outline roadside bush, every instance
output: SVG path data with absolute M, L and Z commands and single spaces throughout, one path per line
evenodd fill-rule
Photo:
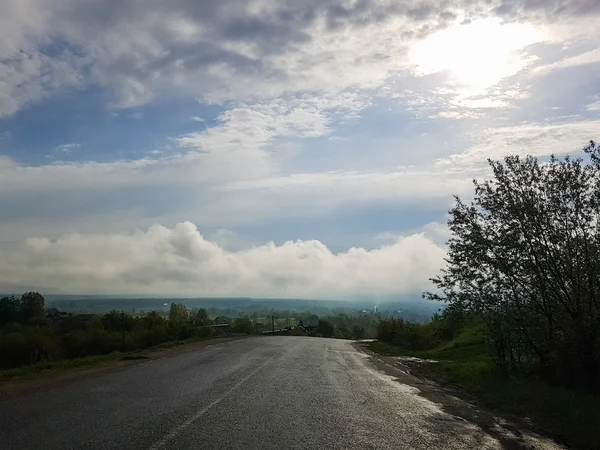
M 166 341 L 173 340 L 169 338 L 169 334 L 165 328 L 161 327 L 147 330 L 140 330 L 135 333 L 136 348 L 142 348 L 154 346 Z
M 333 337 L 334 337 L 338 339 L 350 339 L 348 340 L 354 339 L 354 335 L 351 331 L 344 328 L 345 329 L 340 329 L 336 328 L 334 331 Z
M 120 333 L 110 333 L 103 330 L 86 331 L 80 330 L 76 330 L 63 335 L 61 341 L 62 357 L 68 359 L 93 355 L 98 355 L 105 354 L 120 350 L 122 345 Z
M 193 337 L 198 338 L 204 338 L 211 337 L 217 335 L 217 333 L 213 328 L 206 326 L 202 326 L 197 328 L 195 328 L 193 333 Z
M 21 365 L 35 363 L 44 360 L 51 360 L 59 357 L 59 350 L 52 332 L 44 327 L 21 327 L 20 331 L 8 331 L 0 335 L 0 368 L 9 368 Z
M 253 334 L 254 330 L 254 326 L 248 317 L 244 317 L 240 318 L 236 318 L 233 322 L 231 327 L 233 332 L 238 333 Z
M 365 329 L 364 328 L 357 325 L 355 325 L 352 329 L 352 333 L 354 338 L 357 339 L 364 339 L 366 335 Z
M 334 334 L 334 326 L 331 322 L 321 319 L 319 319 L 316 329 L 317 334 L 323 337 L 332 337 Z
M 435 338 L 435 328 L 431 325 L 413 324 L 400 319 L 391 318 L 380 320 L 377 330 L 377 338 L 382 341 L 414 351 L 431 349 L 439 343 L 439 340 Z
M 210 322 L 206 310 L 201 309 L 190 314 L 184 305 L 172 304 L 170 312 L 170 319 L 163 318 L 156 310 L 141 317 L 134 317 L 116 310 L 100 315 L 62 313 L 55 308 L 49 308 L 44 316 L 44 299 L 39 293 L 31 292 L 23 295 L 20 300 L 15 297 L 3 297 L 0 301 L 0 369 L 8 369 L 44 361 L 55 361 L 107 354 L 122 350 L 127 351 L 151 347 L 172 341 L 181 341 L 193 338 L 205 338 L 227 334 L 229 329 L 209 327 Z M 232 326 L 234 332 L 252 334 L 256 327 L 248 317 L 234 319 Z M 230 318 L 220 317 L 226 323 L 231 323 Z
M 30 348 L 27 338 L 23 333 L 17 332 L 11 332 L 3 335 L 0 341 L 0 363 L 2 368 L 10 368 L 29 363 Z

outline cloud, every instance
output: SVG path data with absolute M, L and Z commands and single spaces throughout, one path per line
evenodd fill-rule
M 81 87 L 83 83 L 83 76 L 80 70 L 79 62 L 70 54 L 66 54 L 59 58 L 53 58 L 33 50 L 19 50 L 5 59 L 1 58 L 2 53 L 0 49 L 0 118 L 12 115 L 24 106 L 42 99 L 61 89 L 69 87 Z M 0 30 L 0 40 L 2 35 Z
M 507 102 L 499 99 L 487 98 L 480 98 L 476 99 L 470 98 L 457 98 L 454 102 L 457 106 L 471 109 L 484 109 L 501 108 L 505 108 L 509 106 Z
M 66 155 L 70 153 L 74 150 L 81 147 L 81 143 L 70 143 L 66 144 L 62 144 L 58 146 L 57 145 L 56 151 Z
M 457 0 L 441 3 L 431 0 L 365 0 L 350 2 L 343 0 L 287 0 L 278 2 L 226 0 L 220 2 L 181 0 L 169 2 L 131 0 L 94 2 L 70 0 L 4 0 L 0 27 L 0 72 L 9 73 L 0 87 L 1 114 L 9 115 L 59 89 L 86 86 L 101 86 L 107 91 L 115 107 L 134 107 L 162 98 L 195 96 L 206 102 L 223 104 L 229 101 L 259 102 L 298 92 L 333 93 L 349 89 L 371 89 L 381 87 L 391 76 L 412 66 L 407 58 L 411 45 L 458 22 L 482 19 L 495 14 L 488 8 L 499 2 L 471 2 Z M 582 16 L 592 18 L 599 11 L 593 0 L 574 2 L 567 0 L 549 2 L 532 1 L 501 2 L 494 13 L 504 19 L 536 24 L 559 18 L 564 22 Z M 505 29 L 519 28 L 519 24 L 508 24 Z M 514 38 L 513 32 L 503 40 Z
M 111 96 L 113 105 L 124 108 L 142 105 L 158 98 L 195 95 L 214 104 L 232 100 L 258 101 L 275 98 L 282 94 L 307 90 L 336 92 L 351 86 L 372 86 L 382 83 L 387 71 L 397 66 L 397 62 L 381 54 L 379 44 L 392 51 L 389 31 L 398 26 L 384 17 L 396 9 L 391 2 L 375 3 L 359 2 L 354 6 L 335 1 L 325 2 L 303 1 L 299 2 L 225 1 L 213 6 L 208 1 L 142 2 L 135 0 L 95 3 L 66 0 L 6 0 L 0 25 L 0 59 L 9 75 L 17 62 L 22 65 L 13 76 L 5 77 L 0 94 L 3 114 L 10 115 L 29 102 L 41 99 L 53 88 L 64 88 L 75 84 L 98 85 L 105 87 Z M 359 26 L 374 39 L 367 41 L 344 33 L 351 26 Z
M 277 173 L 277 159 L 286 155 L 278 155 L 284 147 L 273 145 L 277 138 L 313 138 L 328 135 L 332 124 L 342 120 L 351 120 L 368 101 L 358 94 L 340 93 L 335 96 L 325 96 L 314 98 L 294 97 L 246 106 L 241 105 L 227 110 L 217 117 L 217 124 L 198 132 L 190 133 L 171 139 L 175 150 L 161 157 L 161 152 L 149 152 L 149 157 L 134 160 L 63 162 L 45 166 L 26 166 L 6 158 L 5 164 L 0 166 L 0 177 L 7 185 L 3 193 L 22 190 L 101 189 L 115 189 L 120 187 L 195 184 L 204 185 L 267 178 Z M 81 144 L 62 144 L 56 149 L 63 154 L 67 154 Z
M 399 249 L 410 255 L 413 243 L 442 245 L 442 228 L 430 224 L 424 235 L 400 233 L 378 250 L 355 249 L 333 255 L 321 242 L 303 241 L 248 248 L 256 240 L 222 229 L 240 226 L 267 227 L 278 221 L 304 221 L 336 217 L 340 212 L 382 209 L 392 212 L 405 205 L 446 209 L 452 194 L 467 195 L 472 191 L 471 179 L 485 175 L 485 159 L 512 153 L 545 155 L 579 149 L 600 128 L 593 96 L 597 88 L 579 66 L 597 61 L 595 28 L 600 10 L 595 0 L 518 1 L 348 0 L 175 0 L 168 2 L 153 0 L 4 0 L 0 20 L 0 116 L 15 126 L 12 137 L 1 142 L 12 157 L 0 155 L 0 233 L 3 242 L 19 242 L 29 236 L 65 236 L 57 240 L 34 239 L 11 256 L 12 265 L 4 281 L 23 285 L 32 266 L 47 289 L 139 290 L 148 282 L 149 288 L 177 291 L 179 278 L 184 292 L 204 292 L 194 276 L 217 293 L 276 291 L 280 279 L 282 291 L 307 295 L 336 295 L 362 289 L 357 283 L 336 290 L 295 256 L 307 248 L 336 284 L 342 277 L 361 280 L 359 268 L 349 269 L 354 257 L 376 281 L 375 262 L 388 257 L 404 261 Z M 146 118 L 129 128 L 133 136 L 106 145 L 124 149 L 155 120 L 181 104 L 200 103 L 199 116 L 187 108 L 182 126 L 161 136 L 170 119 L 151 131 L 153 144 L 141 159 L 109 159 L 115 152 L 97 153 L 89 160 L 77 160 L 94 151 L 74 152 L 67 159 L 43 166 L 28 165 L 30 149 L 18 149 L 20 111 L 64 91 L 93 96 L 111 109 L 136 109 L 114 113 L 113 119 Z M 170 248 L 173 238 L 210 254 L 203 260 L 166 250 L 166 263 L 161 270 L 156 248 Z M 85 256 L 97 251 L 106 263 L 95 276 Z M 317 278 L 313 284 L 284 272 L 285 257 L 294 269 Z M 90 128 L 84 114 L 63 127 L 83 133 Z M 450 43 L 458 23 L 472 24 L 457 28 L 475 30 L 481 37 L 461 36 Z M 189 229 L 189 224 L 172 226 L 187 219 L 206 229 L 210 240 Z M 110 272 L 118 246 L 131 252 Z M 148 262 L 148 271 L 164 283 L 144 279 L 142 255 Z M 437 45 L 415 60 L 414 52 L 432 41 Z M 153 223 L 165 224 L 132 234 L 122 232 Z M 362 281 L 370 290 L 385 291 L 393 282 L 385 279 L 380 288 Z M 71 154 L 76 144 L 62 144 L 58 154 Z M 378 225 L 366 232 L 370 239 L 385 226 Z M 547 111 L 559 103 L 562 119 Z M 466 83 L 479 86 L 479 92 L 465 88 Z M 35 265 L 38 257 L 46 262 L 44 269 Z M 277 274 L 272 280 L 260 270 Z M 219 269 L 236 276 L 227 278 Z
M 438 201 L 445 205 L 451 198 L 451 193 L 463 193 L 471 188 L 471 178 L 468 172 L 455 172 L 451 170 L 435 170 L 414 168 L 400 168 L 385 172 L 381 171 L 300 173 L 291 175 L 231 183 L 220 188 L 225 191 L 237 191 L 260 190 L 275 192 L 286 197 L 292 202 L 294 197 L 307 198 L 315 198 L 314 202 L 315 206 L 333 208 L 349 202 L 356 204 L 381 201 L 409 203 L 424 201 Z M 327 192 L 327 196 L 318 198 L 320 192 Z
M 531 71 L 533 74 L 538 76 L 542 75 L 546 75 L 551 72 L 562 69 L 590 64 L 595 64 L 600 62 L 600 49 L 595 49 L 570 57 L 566 58 L 554 63 L 537 67 Z
M 430 207 L 446 209 L 451 201 L 451 194 L 465 195 L 470 191 L 472 174 L 464 173 L 415 171 L 410 173 L 376 173 L 303 174 L 281 178 L 268 178 L 263 182 L 246 186 L 214 187 L 207 189 L 205 185 L 182 181 L 140 189 L 139 182 L 151 182 L 151 178 L 140 180 L 136 177 L 129 183 L 125 172 L 118 178 L 103 179 L 99 174 L 92 174 L 96 180 L 85 180 L 83 174 L 77 182 L 79 189 L 60 189 L 45 180 L 34 190 L 0 194 L 0 208 L 4 213 L 0 226 L 5 236 L 58 235 L 62 228 L 72 230 L 85 229 L 97 231 L 126 229 L 122 219 L 125 215 L 136 213 L 131 219 L 134 227 L 145 226 L 153 221 L 170 224 L 187 219 L 206 227 L 263 226 L 275 220 L 305 220 L 330 217 L 347 209 L 384 208 L 396 209 L 402 206 L 426 204 Z M 111 180 L 120 183 L 119 189 L 111 185 Z
M 599 101 L 592 103 L 586 106 L 589 111 L 600 111 L 600 101 Z
M 418 292 L 429 287 L 428 277 L 436 273 L 443 262 L 444 250 L 421 233 L 398 239 L 395 243 L 371 250 L 352 248 L 340 253 L 333 253 L 320 241 L 290 241 L 278 246 L 271 243 L 231 252 L 204 238 L 193 224 L 185 221 L 171 228 L 155 224 L 147 230 L 126 234 L 86 235 L 77 234 L 67 235 L 55 240 L 32 238 L 17 252 L 5 254 L 0 262 L 0 285 L 4 290 L 15 291 L 31 288 L 46 292 L 131 293 L 194 295 L 240 295 L 280 297 L 347 298 L 358 295 L 390 295 L 400 293 Z
M 434 242 L 440 247 L 444 247 L 447 241 L 451 236 L 451 232 L 447 225 L 447 224 L 434 221 L 425 224 L 417 230 L 412 230 L 400 232 L 394 231 L 387 231 L 379 233 L 374 236 L 374 240 L 387 243 L 387 244 L 394 243 L 406 238 L 407 236 L 411 236 L 417 234 L 421 234 L 432 240 Z
M 217 119 L 220 125 L 195 133 L 191 133 L 176 139 L 177 144 L 184 148 L 192 148 L 211 153 L 221 152 L 226 153 L 256 152 L 257 157 L 261 156 L 261 148 L 276 136 L 317 137 L 327 133 L 327 124 L 329 120 L 325 115 L 323 110 L 315 107 L 312 100 L 304 102 L 300 101 L 278 102 L 254 105 L 250 107 L 235 107 L 224 112 Z
M 515 74 L 527 65 L 529 59 L 518 53 L 527 46 L 544 40 L 542 33 L 532 25 L 516 23 L 504 24 L 498 19 L 491 18 L 465 24 L 457 24 L 435 33 L 413 46 L 410 57 L 416 68 L 416 73 L 422 75 L 445 71 L 448 71 L 453 79 L 469 91 L 478 92 L 498 83 L 502 79 Z
M 248 236 L 242 235 L 234 231 L 222 228 L 220 228 L 204 237 L 207 239 L 215 243 L 224 250 L 233 251 L 249 248 L 253 246 L 253 242 Z
M 444 243 L 451 237 L 451 233 L 449 228 L 446 223 L 435 222 L 431 222 L 424 225 L 423 230 L 425 233 L 437 242 L 440 241 Z
M 579 153 L 583 147 L 590 139 L 594 139 L 600 129 L 600 121 L 588 120 L 583 121 L 552 124 L 543 124 L 539 123 L 522 125 L 491 128 L 477 131 L 473 136 L 478 142 L 467 150 L 461 153 L 442 158 L 437 163 L 438 167 L 454 166 L 459 167 L 478 166 L 485 165 L 487 158 L 496 159 L 512 154 L 540 156 L 559 155 Z
M 522 0 L 518 1 L 510 0 L 501 0 L 495 4 L 494 12 L 501 17 L 515 17 L 520 19 L 541 20 L 545 21 L 562 18 L 579 18 L 600 13 L 600 6 L 596 0 L 580 0 L 576 1 L 568 0 L 556 0 L 551 2 L 536 0 Z
M 112 189 L 125 186 L 149 185 L 154 177 L 149 171 L 159 165 L 159 160 L 151 159 L 145 159 L 129 161 L 97 162 L 93 161 L 77 162 L 59 162 L 53 165 L 39 166 L 31 166 L 21 165 L 5 156 L 4 163 L 0 165 L 0 177 L 3 181 L 3 189 L 0 196 L 17 191 L 51 191 L 89 189 Z M 168 180 L 167 176 L 162 180 Z
M 456 120 L 469 119 L 478 119 L 486 117 L 487 115 L 483 113 L 471 111 L 446 110 L 448 111 L 441 111 L 438 113 L 433 114 L 429 117 L 433 118 L 456 119 Z

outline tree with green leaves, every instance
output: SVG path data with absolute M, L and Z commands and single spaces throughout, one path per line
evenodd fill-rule
M 352 329 L 352 335 L 353 333 L 355 339 L 364 339 L 365 337 L 365 329 L 362 327 L 358 325 L 354 325 Z
M 23 317 L 26 322 L 33 319 L 40 319 L 44 317 L 44 311 L 45 301 L 43 296 L 37 292 L 27 292 L 22 295 L 21 300 L 21 312 Z
M 590 159 L 553 157 L 543 163 L 534 157 L 509 156 L 502 161 L 489 161 L 494 178 L 481 182 L 474 181 L 475 193 L 473 200 L 467 203 L 456 197 L 456 204 L 450 211 L 449 225 L 451 233 L 446 268 L 433 281 L 439 292 L 424 294 L 431 299 L 444 300 L 457 309 L 478 314 L 485 318 L 490 339 L 498 362 L 506 370 L 525 361 L 536 360 L 543 375 L 555 380 L 585 385 L 596 390 L 600 389 L 600 239 L 600 148 L 592 141 L 584 150 Z
M 323 337 L 332 337 L 334 334 L 334 325 L 330 322 L 326 320 L 321 319 L 320 318 L 316 327 L 316 332 Z
M 21 319 L 21 303 L 16 297 L 12 296 L 7 296 L 0 299 L 0 327 L 6 324 L 19 322 Z
M 172 303 L 170 307 L 169 320 L 173 323 L 184 323 L 188 318 L 188 310 L 184 304 L 180 304 Z
M 253 334 L 254 330 L 254 327 L 250 319 L 246 316 L 243 317 L 235 318 L 231 326 L 232 331 L 239 333 Z
M 111 310 L 111 311 L 103 315 L 102 319 L 103 323 L 103 328 L 108 331 L 116 331 L 120 332 L 124 331 L 131 332 L 135 325 L 135 319 L 131 316 L 121 311 Z
M 209 323 L 209 319 L 208 314 L 206 309 L 202 308 L 201 308 L 197 310 L 193 316 L 194 325 L 197 326 L 205 326 Z

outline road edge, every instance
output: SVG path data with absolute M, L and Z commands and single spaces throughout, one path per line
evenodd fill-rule
M 23 377 L 19 377 L 0 380 L 0 402 L 14 399 L 53 389 L 67 384 L 95 378 L 110 373 L 117 372 L 148 363 L 150 361 L 172 357 L 211 346 L 249 338 L 254 336 L 232 336 L 228 337 L 200 340 L 170 347 L 141 350 L 134 354 L 143 356 L 141 358 L 117 359 L 106 361 L 101 361 L 93 365 L 52 370 Z M 129 353 L 122 356 L 130 355 Z
M 512 449 L 534 449 L 548 447 L 539 442 L 550 441 L 556 448 L 569 449 L 564 444 L 557 442 L 545 433 L 543 429 L 526 418 L 509 415 L 489 408 L 481 404 L 476 397 L 457 386 L 451 385 L 444 385 L 432 378 L 428 377 L 421 373 L 415 374 L 407 364 L 396 357 L 383 355 L 373 352 L 365 342 L 358 341 L 351 343 L 356 350 L 369 356 L 372 364 L 380 371 L 390 376 L 400 383 L 416 388 L 420 396 L 438 405 L 442 410 L 456 419 L 470 422 L 476 425 L 493 438 L 499 441 L 503 448 Z

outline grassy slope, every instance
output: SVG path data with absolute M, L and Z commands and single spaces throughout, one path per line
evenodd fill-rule
M 527 374 L 515 375 L 508 377 L 495 370 L 486 352 L 486 347 L 478 330 L 467 328 L 452 341 L 431 350 L 419 352 L 412 352 L 377 341 L 370 344 L 372 350 L 383 355 L 400 356 L 412 356 L 440 361 L 436 363 L 424 363 L 419 366 L 423 374 L 444 383 L 452 383 L 460 386 L 476 396 L 485 405 L 507 413 L 528 417 L 541 426 L 551 435 L 560 441 L 577 448 L 600 449 L 600 398 L 585 392 L 580 392 L 549 385 Z

